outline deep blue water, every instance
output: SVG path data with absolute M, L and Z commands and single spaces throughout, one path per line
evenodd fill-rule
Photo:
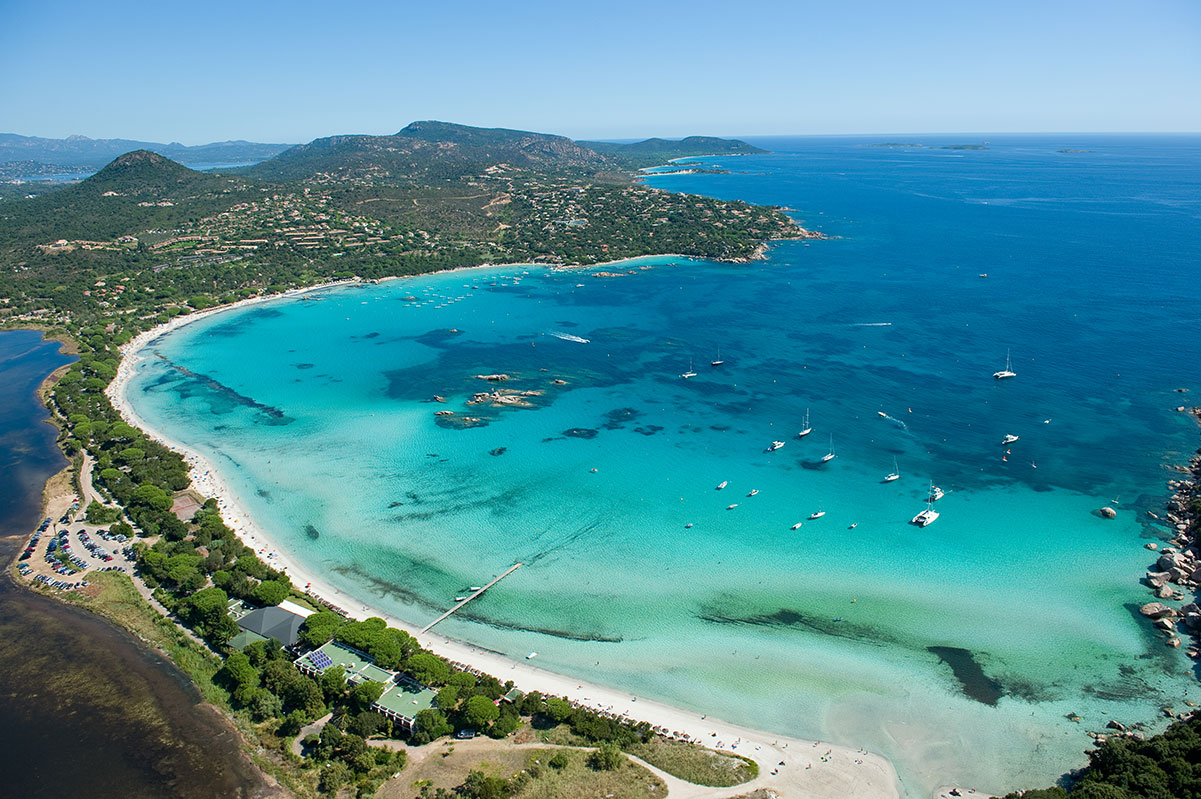
M 47 423 L 50 414 L 38 400 L 35 391 L 44 378 L 56 368 L 71 362 L 75 358 L 59 353 L 59 342 L 44 340 L 39 332 L 22 330 L 0 333 L 0 413 L 0 498 L 0 535 L 23 534 L 33 531 L 40 506 L 42 486 L 47 478 L 66 464 L 55 444 L 58 429 Z
M 528 565 L 438 630 L 517 657 L 536 649 L 541 665 L 766 729 L 871 748 L 892 758 L 910 795 L 953 780 L 996 791 L 1044 783 L 1081 762 L 1086 731 L 1113 719 L 1155 721 L 1160 706 L 1197 693 L 1188 663 L 1131 611 L 1148 598 L 1137 582 L 1149 560 L 1142 544 L 1165 534 L 1144 512 L 1162 507 L 1169 470 L 1195 448 L 1198 434 L 1175 388 L 1201 389 L 1195 349 L 1201 264 L 1201 138 L 989 137 L 987 150 L 936 149 L 980 138 L 924 139 L 924 148 L 871 148 L 873 140 L 806 138 L 764 141 L 773 155 L 703 159 L 732 173 L 650 178 L 660 188 L 780 205 L 831 240 L 773 244 L 766 260 L 742 266 L 657 257 L 605 269 L 621 276 L 511 266 L 326 291 L 216 315 L 159 338 L 138 359 L 128 398 L 148 424 L 210 458 L 254 520 L 294 556 L 341 588 L 416 624 L 435 618 L 455 594 L 521 559 Z M 502 387 L 539 392 L 525 409 L 465 405 L 493 371 L 512 375 Z M 948 491 L 932 527 L 909 526 L 933 481 Z M 436 409 L 483 420 L 466 428 L 433 416 Z M 994 381 L 1010 351 L 1017 379 Z M 807 408 L 816 432 L 795 439 Z M 1111 522 L 1094 513 L 1110 503 L 1120 510 Z M 882 484 L 895 459 L 902 479 Z M 818 464 L 832 443 L 839 457 Z

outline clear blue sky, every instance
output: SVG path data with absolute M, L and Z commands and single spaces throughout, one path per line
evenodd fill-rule
M 130 2 L 123 0 L 0 0 L 0 132 L 57 137 L 73 134 L 195 144 L 231 138 L 293 143 L 339 133 L 392 133 L 416 118 L 556 132 L 578 138 L 761 134 L 1064 131 L 1201 131 L 1201 1 L 1190 0 L 1009 0 L 1002 2 L 903 0 L 797 0 L 575 3 L 528 0 L 524 2 L 239 0 Z

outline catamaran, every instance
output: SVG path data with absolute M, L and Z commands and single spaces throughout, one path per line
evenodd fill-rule
M 894 456 L 894 470 L 890 473 L 884 478 L 883 482 L 891 482 L 896 480 L 900 477 L 896 459 Z
M 831 433 L 830 442 L 830 448 L 828 453 L 821 458 L 821 462 L 825 463 L 833 460 L 836 456 L 833 446 L 832 441 L 832 435 Z
M 1010 353 L 1007 349 L 1007 357 L 1005 369 L 994 373 L 994 378 L 999 380 L 1016 377 L 1016 373 L 1012 370 Z
M 920 527 L 924 527 L 934 522 L 940 515 L 937 511 L 933 510 L 934 493 L 935 487 L 931 484 L 931 494 L 927 501 L 927 508 L 915 516 L 910 523 Z
M 812 430 L 809 419 L 809 410 L 807 407 L 803 424 L 803 428 L 797 435 L 798 438 L 802 438 L 810 434 Z

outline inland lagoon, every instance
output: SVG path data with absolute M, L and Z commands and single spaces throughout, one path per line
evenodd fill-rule
M 1189 661 L 1136 613 L 1149 594 L 1138 582 L 1166 528 L 1145 513 L 1161 509 L 1172 472 L 1197 446 L 1197 430 L 1176 388 L 1201 389 L 1195 346 L 1201 261 L 1201 143 L 1194 137 L 1055 137 L 995 139 L 979 149 L 874 146 L 870 138 L 756 141 L 776 154 L 699 161 L 729 172 L 648 178 L 660 188 L 781 205 L 831 240 L 775 243 L 762 261 L 733 265 L 660 256 L 588 269 L 506 266 L 323 290 L 217 313 L 153 338 L 133 358 L 123 396 L 145 425 L 207 458 L 273 545 L 354 599 L 421 626 L 519 560 L 526 565 L 438 628 L 439 632 L 519 659 L 535 650 L 541 667 L 757 728 L 867 748 L 892 759 L 908 796 L 951 782 L 993 791 L 1043 785 L 1083 761 L 1087 735 L 1113 719 L 1158 725 L 1162 707 L 1201 700 Z M 934 484 L 943 490 L 934 524 L 913 526 Z M 996 380 L 1009 355 L 1016 378 Z
M 27 797 L 89 796 L 98 799 L 196 799 L 269 795 L 263 776 L 241 752 L 238 735 L 216 711 L 202 704 L 197 690 L 179 670 L 117 626 L 93 614 L 15 586 L 7 574 L 0 577 L 0 656 L 6 666 L 0 671 L 0 747 L 5 752 L 4 796 Z M 49 415 L 34 393 L 41 380 L 74 358 L 59 353 L 59 342 L 45 340 L 35 331 L 0 332 L 0 546 L 0 556 L 6 564 L 17 555 L 40 520 L 43 483 L 67 464 L 54 443 L 56 429 L 45 421 Z

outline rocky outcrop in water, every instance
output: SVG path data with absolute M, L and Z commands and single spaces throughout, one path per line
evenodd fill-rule
M 1201 581 L 1201 454 L 1199 450 L 1190 460 L 1188 467 L 1175 467 L 1187 477 L 1168 481 L 1168 486 L 1173 492 L 1162 518 L 1169 526 L 1173 536 L 1168 546 L 1147 546 L 1159 555 L 1153 567 L 1148 570 L 1143 581 L 1153 592 L 1157 599 L 1183 603 L 1186 591 L 1192 592 L 1194 601 Z M 1189 638 L 1187 655 L 1194 660 L 1201 658 L 1201 607 L 1193 601 L 1178 608 L 1159 602 L 1152 602 L 1140 607 L 1140 613 L 1152 620 L 1155 627 L 1165 635 L 1165 645 L 1172 647 L 1182 646 L 1182 637 Z M 1191 414 L 1201 424 L 1201 407 L 1177 409 Z

